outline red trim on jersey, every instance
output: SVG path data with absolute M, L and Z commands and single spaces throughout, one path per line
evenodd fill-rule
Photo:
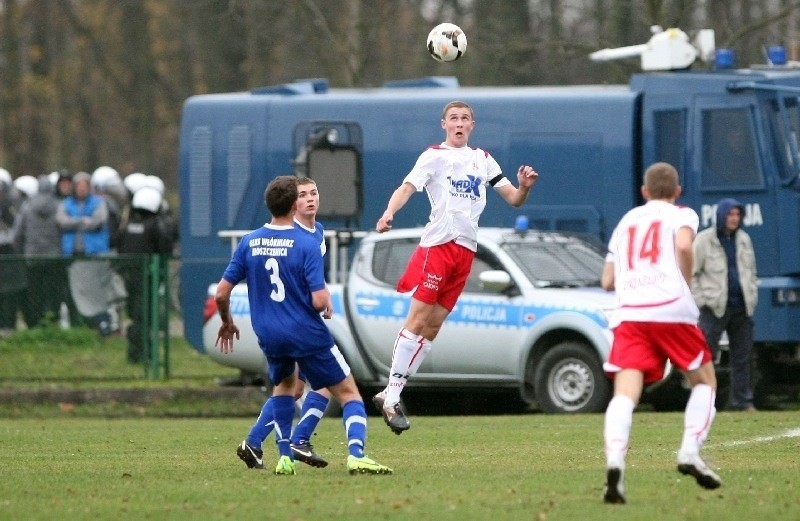
M 669 300 L 657 303 L 653 303 L 634 305 L 623 305 L 619 307 L 623 308 L 641 308 L 656 307 L 666 305 L 674 302 L 680 299 L 682 297 L 676 297 L 676 298 Z
M 459 150 L 459 148 L 442 146 L 441 144 L 436 144 L 438 145 L 432 145 L 428 147 L 428 149 L 443 150 Z M 484 153 L 487 158 L 490 156 L 489 152 L 485 150 L 483 150 Z M 476 150 L 476 148 L 470 147 L 469 146 L 465 148 L 469 148 L 471 150 Z

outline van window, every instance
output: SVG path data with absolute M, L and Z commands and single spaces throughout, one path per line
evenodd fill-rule
M 682 109 L 671 109 L 665 110 L 654 111 L 654 130 L 656 154 L 655 161 L 661 161 L 666 162 L 676 167 L 680 173 L 684 171 L 684 157 L 685 129 L 686 111 Z
M 758 159 L 756 143 L 752 120 L 749 108 L 704 110 L 702 117 L 702 158 L 703 162 L 702 181 L 702 188 L 749 186 L 763 186 L 763 177 Z

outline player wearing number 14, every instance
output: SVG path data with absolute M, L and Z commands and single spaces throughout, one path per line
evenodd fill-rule
M 690 290 L 693 260 L 692 245 L 699 223 L 698 215 L 693 209 L 674 204 L 681 192 L 677 170 L 667 163 L 655 163 L 645 173 L 642 193 L 646 203 L 627 212 L 612 233 L 601 281 L 604 290 L 616 290 L 618 305 L 610 321 L 614 334 L 612 348 L 604 368 L 614 379 L 614 394 L 605 414 L 604 439 L 607 462 L 604 501 L 608 503 L 625 503 L 624 471 L 634 407 L 638 404 L 644 385 L 661 379 L 667 359 L 685 375 L 692 388 L 685 411 L 683 436 L 677 458 L 677 471 L 693 477 L 702 488 L 713 489 L 721 485 L 720 477 L 700 458 L 700 450 L 707 437 L 715 415 L 716 378 L 710 352 L 698 325 L 699 312 Z

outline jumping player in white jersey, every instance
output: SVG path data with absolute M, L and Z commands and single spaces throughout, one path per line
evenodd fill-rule
M 699 454 L 715 416 L 716 378 L 710 351 L 698 326 L 699 311 L 690 292 L 692 269 L 692 245 L 699 223 L 698 215 L 690 208 L 674 204 L 681 192 L 677 170 L 667 163 L 655 163 L 645 173 L 642 194 L 647 202 L 625 214 L 612 233 L 601 282 L 604 289 L 616 292 L 618 305 L 610 321 L 614 334 L 612 348 L 604 368 L 614 378 L 614 395 L 606 410 L 604 433 L 607 470 L 604 498 L 605 503 L 625 503 L 624 472 L 634 407 L 638 404 L 644 385 L 661 379 L 667 359 L 684 374 L 692 387 L 685 411 L 684 432 L 677 458 L 678 470 L 694 477 L 699 485 L 710 490 L 722 485 L 719 476 L 707 466 Z
M 314 467 L 325 468 L 329 463 L 315 452 L 310 440 L 328 405 L 331 395 L 326 388 L 308 391 L 302 405 L 299 421 L 292 432 L 290 446 L 295 459 Z M 250 469 L 263 469 L 263 442 L 273 429 L 275 425 L 273 406 L 273 400 L 269 397 L 265 402 L 259 415 L 246 437 L 237 448 L 237 455 Z M 315 180 L 305 177 L 301 177 L 296 180 L 298 188 L 298 196 L 294 221 L 296 226 L 314 235 L 319 244 L 323 257 L 326 252 L 323 226 L 315 220 L 319 206 L 319 194 Z M 299 371 L 295 391 L 295 400 L 299 400 L 305 390 L 305 378 Z
M 233 321 L 230 309 L 230 295 L 237 283 L 247 280 L 252 326 L 267 359 L 269 376 L 274 385 L 272 396 L 276 438 L 280 458 L 275 469 L 275 474 L 296 474 L 296 468 L 289 440 L 295 409 L 296 370 L 298 366 L 314 389 L 327 387 L 342 405 L 348 450 L 347 467 L 350 473 L 389 474 L 391 469 L 368 458 L 364 452 L 367 424 L 366 411 L 350 370 L 322 319 L 332 314 L 331 296 L 324 279 L 324 263 L 318 238 L 294 225 L 298 188 L 294 176 L 280 176 L 270 181 L 265 194 L 265 201 L 272 217 L 270 222 L 243 237 L 233 255 L 217 287 L 215 298 L 222 321 L 216 342 L 223 353 L 232 352 L 234 336 L 239 339 L 239 330 Z
M 411 426 L 400 403 L 400 395 L 409 378 L 417 372 L 445 320 L 454 307 L 465 285 L 477 247 L 478 222 L 486 203 L 486 187 L 491 186 L 510 206 L 519 207 L 524 203 L 539 175 L 529 165 L 520 166 L 517 172 L 518 189 L 505 177 L 495 159 L 486 151 L 468 146 L 469 137 L 476 124 L 472 108 L 464 102 L 454 100 L 444 107 L 441 124 L 446 136 L 442 144 L 430 147 L 422 153 L 411 171 L 392 195 L 385 211 L 377 223 L 376 230 L 381 233 L 390 230 L 395 215 L 415 192 L 426 190 L 431 204 L 431 213 L 419 244 L 397 286 L 399 292 L 414 291 L 407 318 L 395 341 L 388 386 L 373 397 L 373 402 L 392 431 L 399 435 Z

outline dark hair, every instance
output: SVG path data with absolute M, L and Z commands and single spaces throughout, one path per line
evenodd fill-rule
M 290 214 L 298 197 L 297 180 L 295 176 L 278 176 L 271 181 L 266 188 L 264 197 L 266 205 L 273 217 L 284 217 Z
M 644 183 L 651 199 L 669 199 L 675 196 L 675 193 L 679 183 L 677 170 L 670 164 L 663 162 L 658 162 L 650 166 L 646 171 L 644 177 Z

